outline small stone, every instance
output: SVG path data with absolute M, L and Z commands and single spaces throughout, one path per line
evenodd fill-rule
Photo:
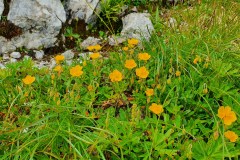
M 34 50 L 35 54 L 35 58 L 39 60 L 41 60 L 42 59 L 44 55 L 44 51 L 41 50 L 39 51 Z
M 3 54 L 3 60 L 9 60 L 10 58 L 8 54 Z
M 10 62 L 13 63 L 17 62 L 17 59 L 13 58 L 12 59 L 11 57 Z
M 114 46 L 116 46 L 126 41 L 128 39 L 124 37 L 120 37 L 110 36 L 108 38 L 109 45 Z
M 13 58 L 16 58 L 17 59 L 21 57 L 21 54 L 18 52 L 13 52 L 9 55 Z
M 55 67 L 56 66 L 56 62 L 54 58 L 51 58 L 49 65 L 50 70 L 51 69 Z
M 66 60 L 69 60 L 74 58 L 74 54 L 71 50 L 67 50 L 69 51 L 66 51 L 60 55 L 63 55 Z

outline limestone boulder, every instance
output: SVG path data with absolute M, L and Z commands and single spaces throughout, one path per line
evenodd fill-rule
M 80 19 L 85 21 L 85 23 L 90 24 L 96 24 L 97 14 L 99 14 L 101 10 L 100 8 L 100 4 L 99 0 L 67 0 L 66 5 L 66 10 L 70 12 L 71 18 L 72 19 Z
M 25 47 L 28 49 L 36 49 L 42 47 L 48 48 L 54 46 L 55 42 L 56 42 L 57 38 L 56 38 L 62 28 L 62 24 L 66 22 L 66 13 L 62 4 L 60 0 L 19 0 L 12 0 L 10 4 L 9 12 L 7 18 L 7 20 L 22 29 L 22 34 L 9 40 L 3 37 L 0 37 L 0 52 L 9 52 L 14 48 Z M 4 47 L 8 45 L 8 48 Z

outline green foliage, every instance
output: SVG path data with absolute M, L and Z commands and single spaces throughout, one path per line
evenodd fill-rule
M 168 20 L 160 18 L 160 8 L 156 10 L 152 17 L 156 31 L 150 42 L 143 42 L 142 48 L 128 46 L 128 51 L 118 47 L 114 48 L 115 51 L 105 54 L 98 50 L 103 57 L 94 59 L 87 56 L 75 61 L 69 67 L 64 60 L 57 63 L 62 67 L 61 70 L 45 68 L 41 69 L 35 68 L 33 63 L 30 59 L 8 64 L 6 69 L 0 69 L 0 159 L 197 159 L 237 159 L 240 155 L 240 147 L 239 138 L 233 143 L 223 134 L 227 131 L 233 131 L 239 136 L 240 97 L 239 92 L 239 76 L 240 70 L 238 56 L 239 48 L 237 39 L 239 34 L 239 26 L 238 3 L 221 1 L 217 3 L 208 1 L 190 8 L 183 6 L 176 7 L 168 11 L 178 22 L 176 26 L 168 28 Z M 230 125 L 223 125 L 224 120 L 218 118 L 218 110 L 220 106 L 230 106 L 238 119 Z M 156 116 L 149 108 L 153 102 L 163 106 L 164 112 Z M 146 79 L 141 79 L 136 73 L 136 69 L 143 66 L 150 72 Z M 110 76 L 114 69 L 122 73 L 122 79 L 117 82 L 112 82 Z M 82 66 L 82 75 L 78 77 L 72 76 L 71 69 L 77 65 Z M 125 62 L 130 59 L 135 59 L 136 67 L 132 69 L 126 69 Z M 28 75 L 35 76 L 35 81 L 29 86 L 22 81 Z M 78 35 L 74 34 L 71 28 L 66 29 L 65 37 L 79 39 Z M 139 60 L 138 53 L 147 52 L 151 57 L 146 61 Z M 145 91 L 149 88 L 154 90 L 153 95 L 147 96 Z M 100 37 L 105 37 L 105 32 L 99 32 Z M 184 21 L 189 25 L 180 25 Z M 118 5 L 109 1 L 110 5 Z

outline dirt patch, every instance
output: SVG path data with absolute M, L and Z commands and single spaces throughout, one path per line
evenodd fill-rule
M 20 27 L 16 26 L 12 23 L 8 21 L 0 21 L 0 36 L 2 36 L 6 38 L 7 39 L 12 39 L 14 37 L 18 36 L 22 34 L 22 29 Z

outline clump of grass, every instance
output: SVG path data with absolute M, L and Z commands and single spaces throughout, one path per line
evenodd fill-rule
M 167 158 L 184 159 L 211 159 L 236 158 L 240 155 L 239 150 L 239 127 L 239 82 L 238 45 L 239 23 L 238 8 L 233 5 L 240 5 L 235 2 L 227 2 L 221 1 L 217 3 L 213 1 L 194 6 L 190 9 L 185 6 L 179 6 L 170 10 L 170 14 L 179 22 L 184 22 L 188 25 L 179 24 L 173 28 L 162 25 L 164 21 L 158 18 L 159 14 L 155 12 L 155 27 L 157 32 L 162 32 L 162 36 L 153 35 L 151 42 L 143 42 L 142 50 L 136 46 L 140 41 L 131 38 L 123 47 L 117 47 L 116 52 L 112 52 L 105 56 L 101 54 L 101 46 L 91 46 L 87 48 L 93 52 L 88 58 L 74 61 L 71 66 L 65 65 L 64 57 L 56 56 L 57 65 L 52 71 L 47 68 L 41 69 L 34 68 L 31 60 L 24 60 L 20 62 L 8 65 L 6 69 L 0 70 L 0 104 L 1 108 L 0 155 L 2 159 L 113 159 L 163 159 Z

